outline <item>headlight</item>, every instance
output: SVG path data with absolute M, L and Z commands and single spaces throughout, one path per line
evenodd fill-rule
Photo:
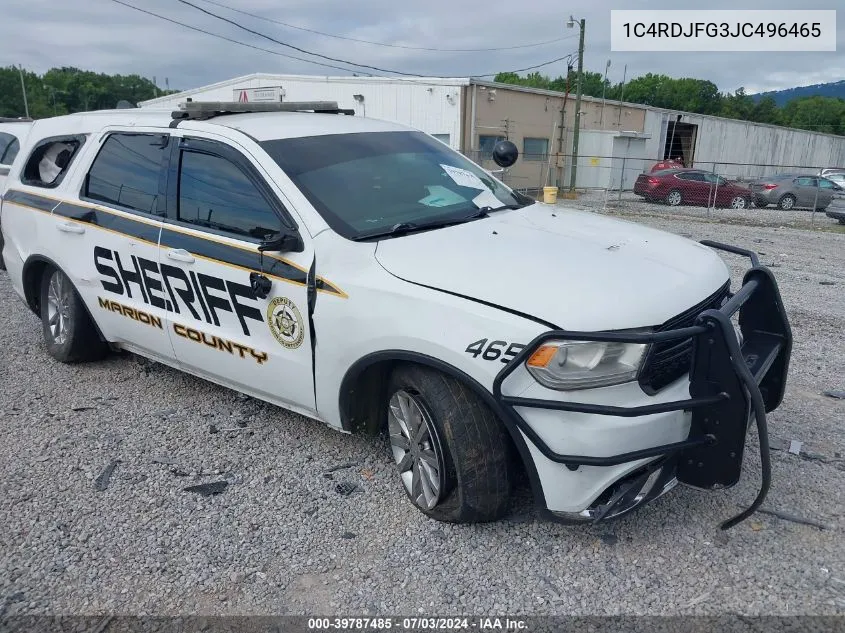
M 544 386 L 557 390 L 570 390 L 592 388 L 613 385 L 635 380 L 645 355 L 647 344 L 641 344 L 610 342 L 550 341 L 537 349 L 526 361 L 526 367 L 533 377 Z

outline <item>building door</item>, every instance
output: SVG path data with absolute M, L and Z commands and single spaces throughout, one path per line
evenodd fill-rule
M 622 137 L 615 137 L 613 141 L 613 156 L 609 186 L 614 189 L 631 190 L 638 176 L 646 170 L 646 139 L 642 138 Z
M 684 167 L 692 167 L 694 162 L 695 148 L 697 136 L 697 125 L 686 123 L 680 121 L 682 115 L 678 115 L 675 120 L 670 119 L 666 124 L 666 132 L 663 159 L 668 160 L 676 159 L 681 161 Z

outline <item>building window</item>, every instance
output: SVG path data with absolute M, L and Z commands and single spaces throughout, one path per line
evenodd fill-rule
M 492 158 L 493 149 L 498 141 L 506 140 L 504 136 L 488 135 L 479 135 L 479 142 L 480 160 L 491 160 Z
M 526 161 L 546 161 L 548 158 L 549 140 L 545 138 L 524 138 L 523 155 L 523 159 Z
M 433 137 L 447 145 L 450 145 L 450 134 L 446 133 L 448 134 L 432 134 Z

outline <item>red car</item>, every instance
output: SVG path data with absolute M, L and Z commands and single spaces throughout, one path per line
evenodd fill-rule
M 681 169 L 686 168 L 681 160 L 676 158 L 677 159 L 666 159 L 659 162 L 652 166 L 650 170 L 652 173 L 658 171 L 673 169 Z
M 750 207 L 751 193 L 749 189 L 735 184 L 724 178 L 712 173 L 694 169 L 671 169 L 640 174 L 634 186 L 634 193 L 650 201 L 663 201 L 672 206 L 677 206 L 682 204 L 730 207 L 737 209 Z

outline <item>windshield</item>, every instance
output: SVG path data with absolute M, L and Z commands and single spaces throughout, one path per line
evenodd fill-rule
M 524 200 L 473 163 L 440 142 L 422 133 L 402 131 L 327 135 L 263 141 L 261 145 L 321 214 L 335 231 L 351 240 L 385 232 L 398 225 L 422 226 L 458 220 L 484 208 L 494 209 L 512 205 L 523 206 Z

